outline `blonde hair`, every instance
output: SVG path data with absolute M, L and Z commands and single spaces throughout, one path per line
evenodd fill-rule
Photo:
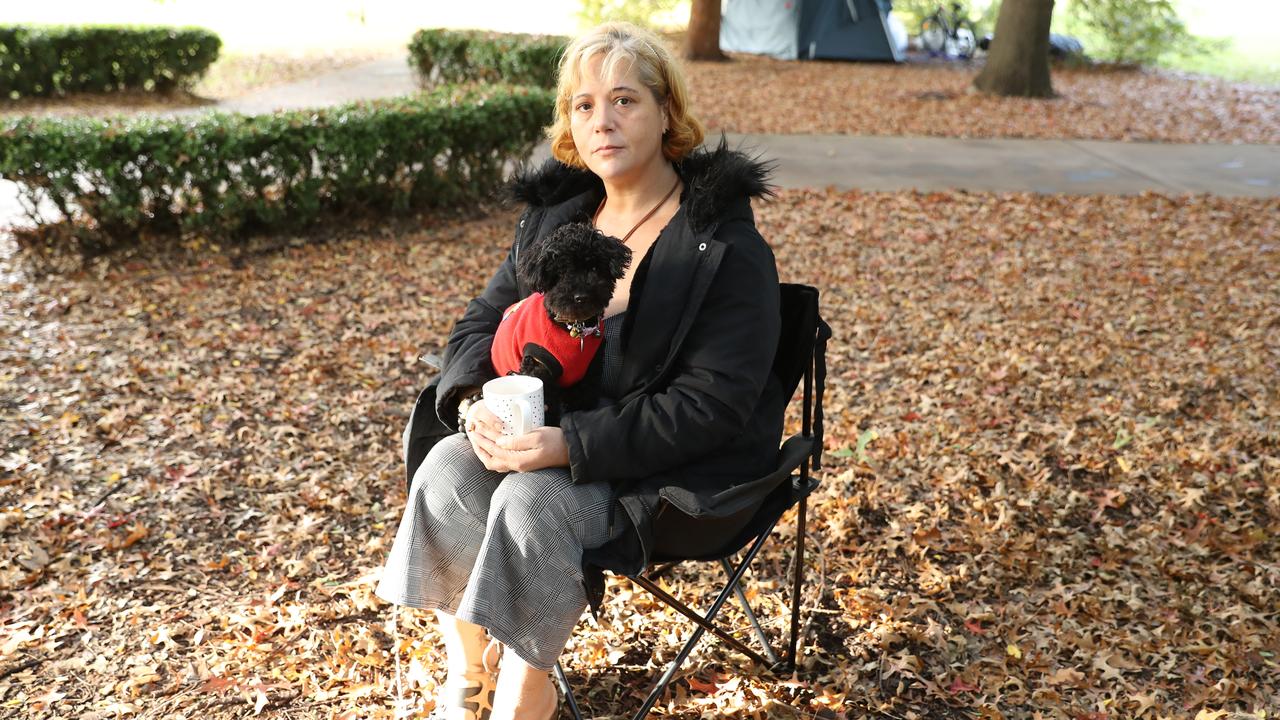
M 592 58 L 603 53 L 602 76 L 611 79 L 622 62 L 628 62 L 628 70 L 635 69 L 640 82 L 651 92 L 659 104 L 666 104 L 670 126 L 662 139 L 662 151 L 667 160 L 677 163 L 702 143 L 704 135 L 703 125 L 690 113 L 686 83 L 681 69 L 670 51 L 655 34 L 628 22 L 607 22 L 589 30 L 569 43 L 559 64 L 554 122 L 543 130 L 550 141 L 552 157 L 567 165 L 581 169 L 586 168 L 572 137 L 570 113 L 571 94 L 582 78 L 585 68 Z

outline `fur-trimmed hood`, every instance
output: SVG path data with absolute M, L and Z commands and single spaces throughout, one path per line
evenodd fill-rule
M 754 197 L 775 197 L 774 187 L 767 183 L 777 163 L 750 156 L 740 151 L 728 148 L 724 135 L 715 149 L 698 148 L 673 166 L 686 185 L 682 195 L 690 228 L 697 233 L 724 219 L 740 203 Z M 539 166 L 518 168 L 507 185 L 508 199 L 533 206 L 553 207 L 589 192 L 596 197 L 603 197 L 603 182 L 589 170 L 573 168 L 549 157 Z

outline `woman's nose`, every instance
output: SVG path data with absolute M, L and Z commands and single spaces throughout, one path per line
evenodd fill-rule
M 613 115 L 613 109 L 607 103 L 595 113 L 594 120 L 596 130 L 605 130 L 613 128 L 615 119 Z

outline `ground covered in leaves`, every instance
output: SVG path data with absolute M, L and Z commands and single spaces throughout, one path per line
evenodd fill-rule
M 757 208 L 760 227 L 776 250 L 783 279 L 818 285 L 830 324 L 827 463 L 813 507 L 801 672 L 780 682 L 705 640 L 659 709 L 671 717 L 1262 718 L 1280 713 L 1280 315 L 1280 200 L 787 191 Z M 12 271 L 0 278 L 0 539 L 0 717 L 393 717 L 397 691 L 421 706 L 443 674 L 437 634 L 414 612 L 395 613 L 371 593 L 405 498 L 398 437 L 415 394 L 430 374 L 417 355 L 435 349 L 507 248 L 515 214 L 502 210 L 481 219 L 425 221 L 426 231 L 391 232 L 229 261 L 117 261 L 79 275 L 32 280 Z M 563 660 L 591 712 L 602 715 L 633 710 L 655 664 L 669 658 L 688 627 L 615 579 L 599 628 L 585 618 Z M 773 543 L 753 571 L 752 596 L 768 619 L 781 611 L 789 553 Z M 701 576 L 691 567 L 664 580 L 679 594 L 696 599 Z
M 732 63 L 689 62 L 689 80 L 695 109 L 711 128 L 744 133 L 796 134 L 911 135 L 975 138 L 1087 139 L 1206 143 L 1211 142 L 1280 143 L 1280 86 L 1260 86 L 1154 71 L 1053 70 L 1052 83 L 1059 97 L 1050 101 L 994 97 L 970 91 L 977 65 L 920 61 L 900 65 L 817 61 L 793 62 L 732 52 Z

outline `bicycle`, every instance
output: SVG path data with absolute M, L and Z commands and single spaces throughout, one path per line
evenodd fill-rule
M 974 25 L 969 19 L 960 2 L 953 2 L 951 12 L 947 14 L 941 6 L 921 22 L 920 37 L 922 47 L 932 55 L 942 54 L 947 55 L 952 54 L 966 60 L 972 58 L 977 47 L 976 30 Z

